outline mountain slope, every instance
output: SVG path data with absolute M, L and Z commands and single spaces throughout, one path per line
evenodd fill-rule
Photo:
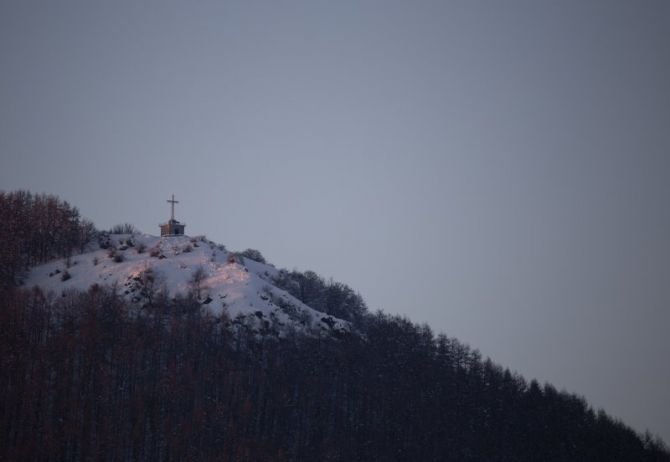
M 176 236 L 160 237 L 143 234 L 107 234 L 87 252 L 70 258 L 54 260 L 31 269 L 25 283 L 27 287 L 37 286 L 58 296 L 70 290 L 86 290 L 93 284 L 114 286 L 131 302 L 142 304 L 155 292 L 164 292 L 170 297 L 191 293 L 216 316 L 225 309 L 231 318 L 244 319 L 246 323 L 262 327 L 274 326 L 281 331 L 283 326 L 290 326 L 300 331 L 319 332 L 340 332 L 349 330 L 349 323 L 313 309 L 273 283 L 280 272 L 271 265 L 263 264 L 228 251 L 223 247 L 201 237 Z
M 0 218 L 8 231 L 0 236 L 0 407 L 0 460 L 173 460 L 296 461 L 307 460 L 538 461 L 670 461 L 665 444 L 649 434 L 641 435 L 602 411 L 595 412 L 583 398 L 522 377 L 487 360 L 466 345 L 405 318 L 369 312 L 361 296 L 344 284 L 325 280 L 313 272 L 277 270 L 255 250 L 236 255 L 202 237 L 158 237 L 133 233 L 131 225 L 114 227 L 115 234 L 100 232 L 79 217 L 76 209 L 56 197 L 20 192 L 0 195 Z

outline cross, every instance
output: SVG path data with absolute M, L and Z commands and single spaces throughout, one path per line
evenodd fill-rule
M 174 221 L 174 204 L 180 202 L 175 200 L 174 199 L 174 194 L 172 194 L 172 198 L 171 200 L 167 200 L 168 203 L 171 203 L 171 221 Z

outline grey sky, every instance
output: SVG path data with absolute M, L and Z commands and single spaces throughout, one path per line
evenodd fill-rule
M 40 2 L 4 0 L 0 5 L 0 188 L 54 193 L 76 205 L 102 229 L 125 220 L 154 235 L 170 211 L 165 201 L 172 192 L 181 201 L 176 212 L 191 234 L 202 234 L 233 249 L 258 248 L 277 266 L 313 270 L 359 289 L 371 308 L 405 314 L 472 345 L 504 366 L 579 394 L 640 430 L 651 429 L 670 443 L 670 206 L 670 3 L 665 1 L 347 2 L 98 2 Z

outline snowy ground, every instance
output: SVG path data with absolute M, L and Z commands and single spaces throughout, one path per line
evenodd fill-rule
M 149 275 L 153 276 L 153 285 L 173 297 L 179 293 L 196 292 L 203 303 L 213 314 L 220 314 L 225 308 L 232 319 L 241 315 L 254 320 L 259 325 L 265 322 L 281 326 L 290 325 L 298 329 L 337 330 L 349 330 L 348 323 L 312 309 L 272 283 L 279 270 L 271 266 L 231 254 L 223 247 L 201 237 L 176 236 L 168 237 L 135 234 L 131 235 L 110 235 L 109 247 L 105 250 L 96 245 L 94 250 L 72 257 L 69 262 L 65 259 L 57 260 L 32 268 L 25 283 L 26 287 L 39 286 L 45 291 L 59 295 L 70 289 L 86 290 L 93 284 L 116 286 L 118 291 L 132 301 L 142 304 L 146 299 L 143 294 L 148 285 Z M 194 276 L 200 268 L 200 284 L 194 283 Z

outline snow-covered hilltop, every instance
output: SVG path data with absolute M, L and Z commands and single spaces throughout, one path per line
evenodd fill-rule
M 113 286 L 129 300 L 140 305 L 146 303 L 153 294 L 162 291 L 171 297 L 181 294 L 192 293 L 211 313 L 219 315 L 225 308 L 231 319 L 241 319 L 258 326 L 275 326 L 281 331 L 281 326 L 291 326 L 298 330 L 337 332 L 350 330 L 347 322 L 313 309 L 272 283 L 279 273 L 276 268 L 233 253 L 203 237 L 173 236 L 158 237 L 145 234 L 110 234 L 89 251 L 66 259 L 60 259 L 32 268 L 25 282 L 26 287 L 39 286 L 42 290 L 59 295 L 71 290 L 86 290 L 93 284 Z

